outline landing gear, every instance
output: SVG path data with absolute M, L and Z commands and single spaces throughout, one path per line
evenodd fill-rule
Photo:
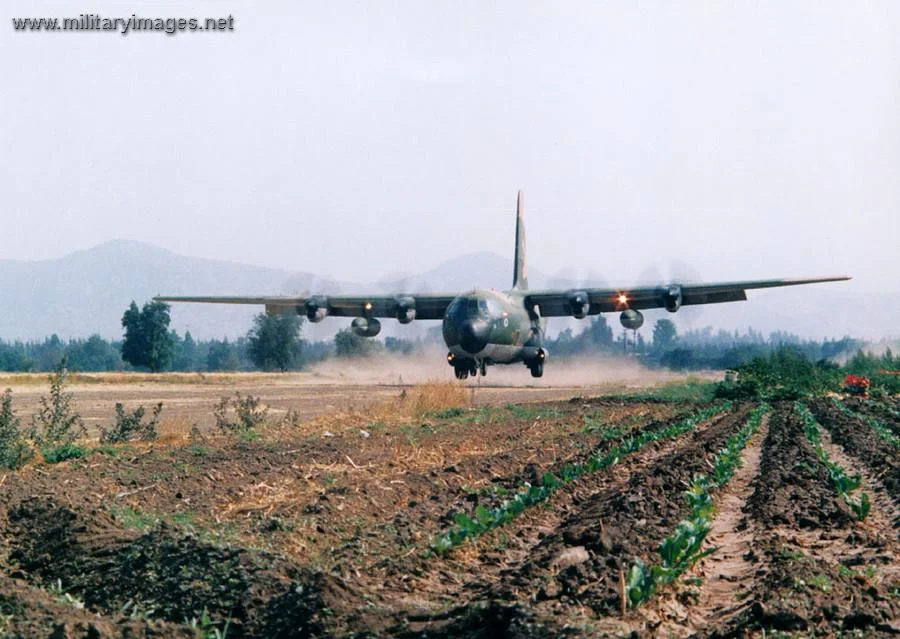
M 537 357 L 529 362 L 526 362 L 530 370 L 532 377 L 537 378 L 542 377 L 544 364 L 547 354 L 543 348 L 538 348 Z
M 469 375 L 469 369 L 459 366 L 455 366 L 454 369 L 456 379 L 461 380 L 467 379 Z
M 486 371 L 487 365 L 486 360 L 482 359 L 479 364 L 479 372 L 482 377 L 486 376 Z

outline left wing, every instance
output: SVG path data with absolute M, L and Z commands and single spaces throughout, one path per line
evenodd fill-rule
M 576 288 L 565 290 L 546 290 L 528 291 L 524 297 L 527 306 L 538 309 L 541 317 L 580 316 L 631 309 L 638 310 L 654 308 L 664 308 L 674 312 L 683 305 L 696 305 L 747 300 L 746 290 L 849 280 L 848 276 L 837 276 L 805 279 L 780 279 L 704 284 L 670 284 L 666 285 L 613 288 Z
M 352 317 L 394 318 L 407 322 L 416 319 L 442 319 L 447 307 L 457 294 L 413 294 L 392 295 L 315 295 L 293 296 L 159 296 L 153 299 L 157 301 L 232 304 L 263 305 L 268 314 L 295 312 L 300 315 L 304 315 L 314 322 L 327 316 Z

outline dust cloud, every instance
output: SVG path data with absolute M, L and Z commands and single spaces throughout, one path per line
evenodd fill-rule
M 547 359 L 543 378 L 533 378 L 523 364 L 489 366 L 486 377 L 471 377 L 463 383 L 478 386 L 529 387 L 589 387 L 611 385 L 623 385 L 638 388 L 685 379 L 687 374 L 663 370 L 650 370 L 631 358 L 604 356 L 581 356 L 562 360 Z M 455 380 L 452 367 L 447 364 L 445 351 L 430 349 L 411 355 L 384 354 L 377 357 L 358 359 L 346 359 L 334 358 L 311 367 L 308 372 L 315 379 L 324 383 L 393 384 L 416 384 L 434 381 L 451 381 Z M 719 373 L 700 373 L 700 377 L 721 378 Z

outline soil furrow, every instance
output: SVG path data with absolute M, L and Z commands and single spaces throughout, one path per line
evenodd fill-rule
M 859 630 L 868 633 L 892 632 L 900 609 L 890 583 L 873 583 L 866 571 L 866 566 L 883 565 L 891 561 L 892 552 L 886 552 L 884 540 L 871 536 L 865 526 L 856 521 L 834 489 L 826 470 L 805 438 L 802 422 L 795 415 L 789 403 L 778 407 L 771 419 L 754 492 L 747 505 L 759 533 L 753 551 L 760 565 L 748 607 L 715 631 L 715 636 L 739 637 L 756 632 L 779 631 L 801 631 L 819 634 Z
M 681 586 L 670 595 L 662 594 L 640 613 L 652 623 L 659 624 L 655 630 L 658 635 L 669 637 L 703 636 L 711 633 L 728 619 L 738 614 L 748 605 L 753 590 L 756 573 L 760 570 L 759 561 L 754 551 L 760 531 L 760 526 L 746 515 L 745 508 L 760 470 L 763 445 L 768 433 L 768 416 L 764 416 L 759 430 L 747 444 L 742 455 L 742 464 L 725 487 L 714 494 L 715 516 L 704 546 L 716 549 L 714 553 L 694 566 L 681 581 L 698 583 L 697 587 Z
M 528 632 L 542 633 L 574 622 L 588 627 L 607 615 L 616 614 L 621 604 L 620 572 L 627 571 L 635 558 L 649 559 L 659 543 L 689 511 L 682 494 L 693 474 L 707 471 L 709 460 L 746 421 L 751 406 L 746 405 L 681 439 L 675 450 L 657 458 L 643 470 L 633 472 L 623 484 L 595 491 L 573 505 L 553 531 L 530 550 L 525 563 L 501 572 L 499 582 L 476 598 L 496 602 L 486 607 L 478 604 L 466 609 L 451 624 L 427 628 L 430 636 L 458 636 L 460 628 L 477 628 L 476 618 L 499 615 L 507 621 L 506 636 Z M 534 602 L 523 608 L 522 601 Z

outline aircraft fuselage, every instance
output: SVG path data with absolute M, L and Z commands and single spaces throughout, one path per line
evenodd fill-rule
M 540 318 L 526 309 L 522 295 L 516 291 L 504 292 L 477 289 L 456 297 L 447 308 L 443 318 L 442 331 L 444 340 L 448 348 L 448 362 L 453 365 L 458 378 L 464 378 L 479 371 L 483 374 L 487 364 L 524 362 L 538 378 L 542 373 L 545 354 L 542 347 L 544 327 Z

